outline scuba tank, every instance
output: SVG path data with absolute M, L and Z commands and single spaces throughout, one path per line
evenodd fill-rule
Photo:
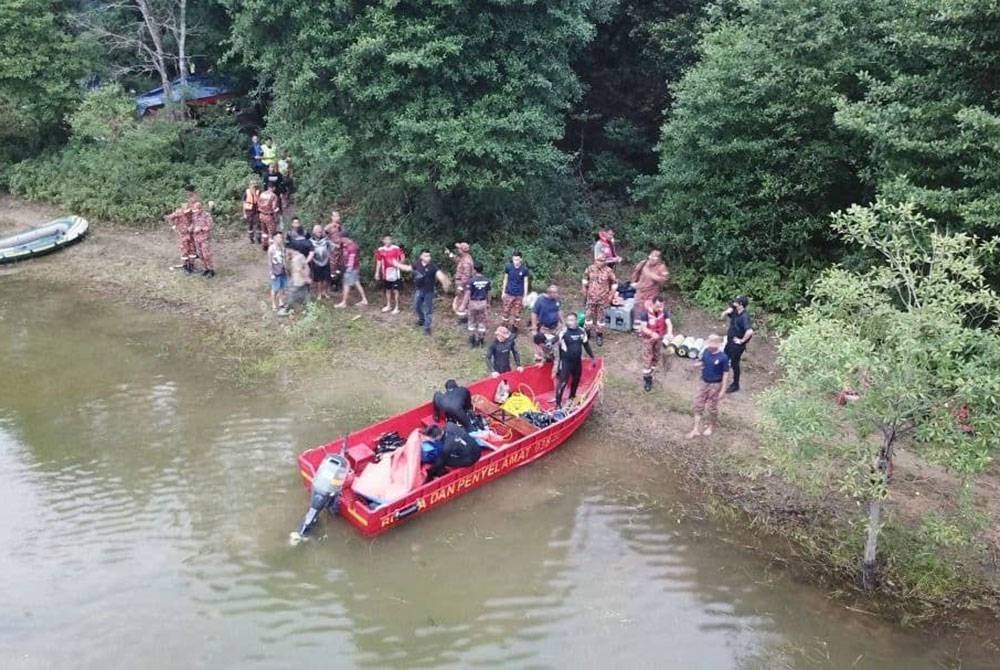
M 334 514 L 339 506 L 341 490 L 349 472 L 350 468 L 344 454 L 327 454 L 321 463 L 314 476 L 312 483 L 310 508 L 303 519 L 299 532 L 299 536 L 305 536 L 316 522 L 321 511 L 328 506 Z
M 677 348 L 676 351 L 677 356 L 682 357 L 687 357 L 690 348 L 694 345 L 695 341 L 694 337 L 688 336 L 683 341 Z
M 693 359 L 698 359 L 703 351 L 705 344 L 704 338 L 697 338 L 692 347 L 689 348 L 688 353 L 688 358 Z
M 685 339 L 683 335 L 675 335 L 673 338 L 668 340 L 665 335 L 664 340 L 666 354 L 670 354 L 677 355 L 677 348 L 683 343 Z

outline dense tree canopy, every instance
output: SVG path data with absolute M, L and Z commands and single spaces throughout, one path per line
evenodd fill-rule
M 58 15 L 53 9 L 65 9 L 58 3 L 45 0 L 5 0 L 0 6 L 0 142 L 0 166 L 26 157 L 63 136 L 63 118 L 81 95 L 81 78 L 87 74 L 88 65 L 82 47 L 65 28 L 65 13 Z

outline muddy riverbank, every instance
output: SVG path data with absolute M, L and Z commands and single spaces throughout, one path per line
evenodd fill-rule
M 67 252 L 0 270 L 0 281 L 9 278 L 29 282 L 45 292 L 63 284 L 110 301 L 173 314 L 171 339 L 238 392 L 263 385 L 280 396 L 308 398 L 346 371 L 369 380 L 381 380 L 388 389 L 407 389 L 400 397 L 426 397 L 447 375 L 469 380 L 484 374 L 480 352 L 470 352 L 443 301 L 435 309 L 440 326 L 429 340 L 412 327 L 410 315 L 386 316 L 375 307 L 334 310 L 327 305 L 285 320 L 275 317 L 268 302 L 266 266 L 260 250 L 247 244 L 238 231 L 221 232 L 215 246 L 219 275 L 211 280 L 170 269 L 177 256 L 172 235 L 162 227 L 139 232 L 97 224 L 88 240 Z M 870 599 L 852 590 L 849 571 L 860 542 L 856 512 L 835 496 L 808 496 L 776 475 L 761 454 L 754 426 L 756 416 L 754 397 L 777 378 L 773 345 L 764 337 L 756 338 L 747 358 L 744 391 L 724 403 L 722 429 L 709 439 L 689 441 L 684 436 L 690 424 L 689 403 L 698 378 L 696 366 L 680 359 L 670 360 L 650 395 L 641 391 L 637 341 L 628 335 L 610 335 L 601 353 L 610 361 L 606 393 L 593 422 L 606 447 L 648 468 L 672 471 L 676 483 L 697 494 L 685 508 L 686 518 L 753 528 L 741 541 L 760 555 L 787 567 L 801 580 L 819 583 L 838 595 L 841 606 L 896 619 L 960 623 L 968 617 L 956 609 L 983 611 L 996 606 L 998 585 L 997 538 L 994 522 L 980 536 L 981 550 L 955 568 L 961 577 L 935 598 L 905 582 L 886 584 L 891 597 Z M 903 453 L 899 461 L 891 506 L 895 519 L 914 525 L 929 511 L 954 509 L 950 476 Z M 35 223 L 57 213 L 44 207 L 8 199 L 0 201 L 0 230 Z M 676 331 L 706 333 L 723 327 L 713 317 L 675 299 L 673 308 Z M 996 468 L 980 483 L 979 505 L 991 515 L 1000 503 L 1000 476 Z M 359 407 L 360 415 L 379 415 L 378 408 Z M 575 303 L 576 287 L 566 290 L 570 301 Z

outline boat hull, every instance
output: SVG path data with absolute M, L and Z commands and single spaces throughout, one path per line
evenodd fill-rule
M 11 263 L 40 256 L 60 250 L 82 240 L 85 236 L 89 227 L 87 220 L 77 216 L 72 216 L 54 220 L 43 226 L 0 239 L 0 264 Z
M 603 369 L 601 360 L 596 368 L 585 366 L 578 404 L 565 419 L 513 440 L 499 448 L 486 453 L 473 466 L 455 469 L 396 500 L 372 509 L 369 502 L 345 485 L 340 502 L 340 516 L 367 537 L 384 532 L 539 459 L 560 446 L 580 428 L 590 415 L 599 396 Z M 349 461 L 355 461 L 361 444 L 374 444 L 380 434 L 394 430 L 403 435 L 425 424 L 432 411 L 431 405 L 427 404 L 326 445 L 305 452 L 299 456 L 300 472 L 308 488 L 319 464 L 327 453 L 345 451 Z M 513 372 L 503 376 L 515 391 L 518 387 L 543 390 L 540 395 L 550 395 L 551 379 L 549 366 L 527 368 L 523 374 Z M 492 398 L 500 379 L 486 379 L 469 386 L 472 393 L 483 398 Z M 351 466 L 362 468 L 365 464 L 363 460 Z

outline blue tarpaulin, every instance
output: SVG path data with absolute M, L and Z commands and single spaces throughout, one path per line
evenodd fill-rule
M 187 78 L 187 86 L 182 91 L 180 78 L 171 82 L 173 100 L 178 103 L 183 97 L 188 104 L 211 104 L 223 98 L 233 96 L 239 92 L 226 80 L 205 75 L 192 75 Z M 165 103 L 164 92 L 162 86 L 138 95 L 136 99 L 138 116 L 144 116 L 149 110 L 163 107 Z

